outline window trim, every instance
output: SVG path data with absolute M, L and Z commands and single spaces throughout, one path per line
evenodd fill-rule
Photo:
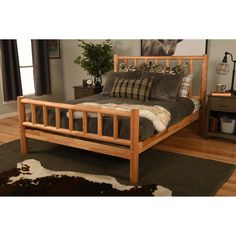
M 28 68 L 32 67 L 33 69 L 33 65 L 31 66 L 19 66 L 19 68 Z

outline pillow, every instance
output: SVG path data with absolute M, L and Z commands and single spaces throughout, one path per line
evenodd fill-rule
M 155 64 L 151 65 L 150 70 L 148 71 L 153 72 L 154 72 L 166 74 L 173 74 L 171 75 L 182 74 L 182 73 L 186 74 L 188 69 L 188 64 L 186 63 L 182 64 L 184 65 L 168 66 L 169 67 L 158 64 Z
M 182 97 L 188 97 L 189 92 L 191 87 L 192 81 L 192 79 L 193 75 L 186 75 L 188 76 L 184 76 L 181 83 L 180 87 L 179 96 Z
M 149 71 L 152 64 L 151 60 L 150 62 L 146 62 L 136 65 L 128 65 L 125 63 L 120 63 L 120 71 L 126 72 L 133 71 Z
M 108 95 L 111 93 L 112 89 L 116 79 L 118 78 L 129 79 L 140 79 L 141 73 L 140 71 L 137 71 L 133 72 L 111 72 L 109 73 L 105 83 L 104 86 L 103 90 L 103 94 Z
M 141 78 L 152 78 L 153 80 L 152 87 L 150 93 L 150 98 L 152 99 L 171 100 L 176 100 L 179 93 L 180 87 L 182 81 L 183 75 L 183 73 L 179 74 L 171 75 L 173 74 L 166 74 L 150 72 L 143 72 Z
M 117 97 L 135 99 L 145 101 L 147 101 L 149 97 L 150 91 L 152 84 L 153 80 L 152 78 L 134 79 L 125 79 L 119 78 L 121 79 L 116 79 L 112 91 L 110 95 L 113 97 Z
M 157 64 L 152 61 L 147 61 L 149 62 L 145 62 L 138 65 L 127 65 L 126 63 L 122 62 L 120 64 L 120 71 L 126 72 L 129 71 L 147 71 L 160 73 L 169 74 L 178 74 L 183 73 L 186 75 L 188 74 L 189 68 L 189 64 L 187 63 L 183 63 L 182 65 L 170 66 L 164 66 L 160 64 Z

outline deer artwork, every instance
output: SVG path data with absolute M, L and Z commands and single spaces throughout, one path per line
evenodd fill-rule
M 183 40 L 177 39 L 179 40 L 142 40 L 142 55 L 145 56 L 170 56 L 174 55 L 177 44 Z

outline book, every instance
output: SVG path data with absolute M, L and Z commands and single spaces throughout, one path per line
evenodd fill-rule
M 208 128 L 209 132 L 218 132 L 219 130 L 219 119 L 215 117 L 212 117 L 212 115 L 209 119 L 209 127 Z
M 229 92 L 213 92 L 212 91 L 211 96 L 223 96 L 230 97 L 232 94 Z

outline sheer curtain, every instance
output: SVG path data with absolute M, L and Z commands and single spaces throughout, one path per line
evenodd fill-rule
M 51 94 L 51 88 L 50 69 L 49 58 L 48 41 L 46 40 L 32 40 L 32 51 L 33 57 L 34 75 L 35 91 L 35 95 L 38 96 L 47 94 Z
M 0 44 L 2 60 L 2 77 L 3 91 L 4 101 L 7 101 L 16 100 L 18 96 L 22 95 L 22 88 L 20 72 L 19 65 L 19 60 L 18 55 L 17 44 L 16 40 L 0 40 Z

